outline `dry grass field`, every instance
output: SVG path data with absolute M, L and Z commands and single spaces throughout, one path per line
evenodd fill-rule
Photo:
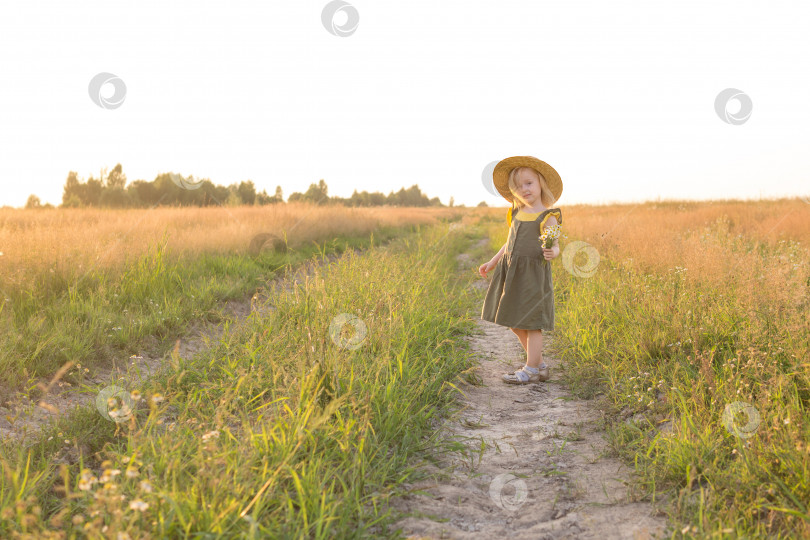
M 166 235 L 167 256 L 171 258 L 194 257 L 204 254 L 249 253 L 252 239 L 261 234 L 271 234 L 283 239 L 292 248 L 342 235 L 367 235 L 381 226 L 395 227 L 410 224 L 433 224 L 439 218 L 458 213 L 459 209 L 411 208 L 386 207 L 352 208 L 341 206 L 321 207 L 306 203 L 295 202 L 284 204 L 261 206 L 191 208 L 113 209 L 64 209 L 44 210 L 0 209 L 0 287 L 7 289 L 29 288 L 47 280 L 46 273 L 56 274 L 68 280 L 89 271 L 105 270 L 119 272 L 145 253 Z

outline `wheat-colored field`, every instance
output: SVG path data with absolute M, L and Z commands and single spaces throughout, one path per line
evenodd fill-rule
M 365 235 L 382 226 L 396 227 L 408 224 L 434 224 L 437 219 L 460 213 L 460 208 L 345 207 L 341 205 L 320 206 L 301 202 L 259 206 L 190 208 L 114 209 L 58 209 L 46 210 L 0 209 L 0 288 L 29 288 L 43 272 L 57 273 L 66 276 L 77 276 L 91 269 L 119 272 L 166 236 L 167 257 L 194 257 L 203 254 L 248 253 L 253 238 L 260 234 L 271 234 L 286 240 L 292 249 L 314 241 L 319 242 L 340 235 Z

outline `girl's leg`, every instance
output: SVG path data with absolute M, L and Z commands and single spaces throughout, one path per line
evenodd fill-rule
M 525 384 L 532 380 L 532 377 L 538 377 L 538 380 L 543 381 L 548 380 L 548 372 L 542 356 L 543 342 L 542 330 L 529 330 L 510 328 L 518 337 L 527 352 L 526 366 L 512 373 L 507 373 L 503 375 L 503 380 L 508 383 L 517 384 Z
M 543 362 L 542 349 L 543 351 L 543 339 L 542 330 L 524 330 L 527 334 L 527 365 L 534 368 L 538 368 Z
M 528 351 L 527 344 L 527 338 L 528 330 L 523 329 L 509 328 L 516 334 L 524 349 L 524 350 Z

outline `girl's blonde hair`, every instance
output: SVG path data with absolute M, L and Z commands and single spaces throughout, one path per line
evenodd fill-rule
M 527 169 L 535 174 L 538 179 L 541 191 L 540 197 L 541 201 L 546 208 L 551 208 L 556 201 L 554 196 L 547 184 L 543 176 L 536 170 L 530 167 L 517 167 L 510 172 L 508 180 L 508 186 L 513 196 L 513 207 L 522 208 L 529 205 L 518 192 L 516 181 L 517 176 L 520 170 Z

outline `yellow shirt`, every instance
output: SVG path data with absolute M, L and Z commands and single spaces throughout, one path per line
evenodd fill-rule
M 533 221 L 543 212 L 530 213 L 523 210 L 519 209 L 515 217 L 521 221 Z
M 519 209 L 515 217 L 520 221 L 534 221 L 543 211 L 535 213 L 523 212 L 525 210 Z M 557 225 L 562 225 L 562 219 L 560 209 L 550 209 L 551 211 L 543 218 L 539 228 L 541 232 L 546 222 L 552 215 L 557 219 Z M 507 215 L 507 222 L 509 227 L 511 227 L 512 215 L 512 208 L 509 208 Z

